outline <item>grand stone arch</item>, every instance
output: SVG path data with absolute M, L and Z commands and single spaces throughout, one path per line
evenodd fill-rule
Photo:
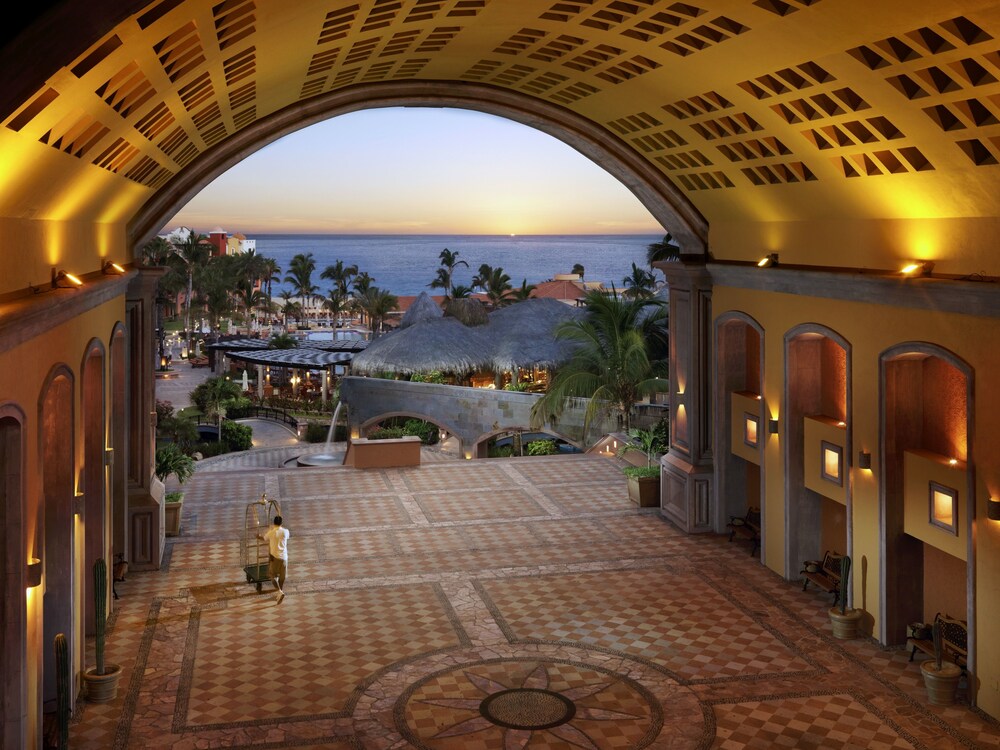
M 546 133 L 564 142 L 606 170 L 631 191 L 661 225 L 667 227 L 685 256 L 696 258 L 707 255 L 708 222 L 686 196 L 629 145 L 595 122 L 560 106 L 520 93 L 495 86 L 457 81 L 398 81 L 357 85 L 295 103 L 244 128 L 206 152 L 162 188 L 137 212 L 128 226 L 128 245 L 136 250 L 155 235 L 164 222 L 217 177 L 258 150 L 284 136 L 332 117 L 362 110 L 393 107 L 454 107 L 500 116 Z

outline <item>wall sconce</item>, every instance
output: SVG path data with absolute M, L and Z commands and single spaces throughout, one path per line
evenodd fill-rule
M 777 434 L 779 430 L 779 420 L 776 418 L 770 418 L 768 421 L 768 425 L 770 434 Z
M 34 588 L 40 585 L 42 574 L 42 561 L 36 557 L 30 557 L 27 562 L 26 583 L 26 588 Z
M 872 465 L 872 457 L 870 452 L 864 451 L 860 451 L 858 458 L 858 465 L 860 469 L 870 470 Z
M 76 276 L 64 270 L 57 271 L 54 267 L 52 270 L 51 285 L 52 289 L 59 288 L 77 288 L 83 285 L 83 281 Z
M 912 276 L 917 275 L 930 276 L 935 265 L 933 261 L 913 261 L 906 264 L 899 272 L 905 276 Z
M 770 253 L 759 260 L 757 264 L 758 268 L 767 268 L 777 266 L 779 262 L 779 257 L 778 253 Z
M 1000 521 L 1000 499 L 989 497 L 987 503 L 987 517 L 989 520 Z
M 112 466 L 114 463 L 114 448 L 105 448 L 105 466 Z

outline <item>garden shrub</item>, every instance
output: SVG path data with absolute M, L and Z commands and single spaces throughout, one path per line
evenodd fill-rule
M 437 443 L 439 439 L 439 431 L 437 426 L 432 423 L 417 419 L 409 419 L 404 423 L 403 428 L 404 434 L 418 436 L 421 440 L 422 444 L 427 445 L 432 445 Z
M 329 423 L 317 422 L 310 421 L 307 424 L 303 440 L 307 442 L 312 443 L 322 443 L 326 441 L 329 431 Z M 348 425 L 338 423 L 335 430 L 334 437 L 334 442 L 345 442 L 348 438 Z
M 252 449 L 252 427 L 248 425 L 242 424 L 228 420 L 223 420 L 222 425 L 222 442 L 228 445 L 231 451 L 242 451 Z
M 547 439 L 532 441 L 526 444 L 526 452 L 528 456 L 553 455 L 559 452 L 558 447 L 555 440 Z
M 396 439 L 404 437 L 405 433 L 402 427 L 381 427 L 374 430 L 367 435 L 367 438 L 371 440 L 390 439 Z

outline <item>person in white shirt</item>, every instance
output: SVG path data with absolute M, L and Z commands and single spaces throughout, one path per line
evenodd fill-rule
M 260 537 L 269 543 L 269 577 L 278 589 L 277 602 L 280 603 L 284 597 L 283 587 L 286 578 L 288 557 L 287 544 L 290 535 L 288 530 L 282 526 L 282 516 L 274 516 L 272 528 Z

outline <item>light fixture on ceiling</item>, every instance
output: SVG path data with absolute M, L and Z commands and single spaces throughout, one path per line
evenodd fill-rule
M 113 261 L 109 260 L 102 265 L 102 273 L 106 275 L 120 275 L 125 273 L 126 269 L 121 265 Z
M 83 286 L 83 281 L 75 275 L 64 270 L 57 270 L 53 267 L 52 271 L 51 284 L 52 288 L 77 288 Z
M 757 264 L 758 268 L 767 268 L 777 266 L 779 262 L 779 257 L 778 253 L 770 253 L 759 260 Z
M 905 276 L 915 276 L 917 275 L 930 276 L 934 267 L 934 261 L 912 261 L 908 263 L 900 269 L 900 273 Z

